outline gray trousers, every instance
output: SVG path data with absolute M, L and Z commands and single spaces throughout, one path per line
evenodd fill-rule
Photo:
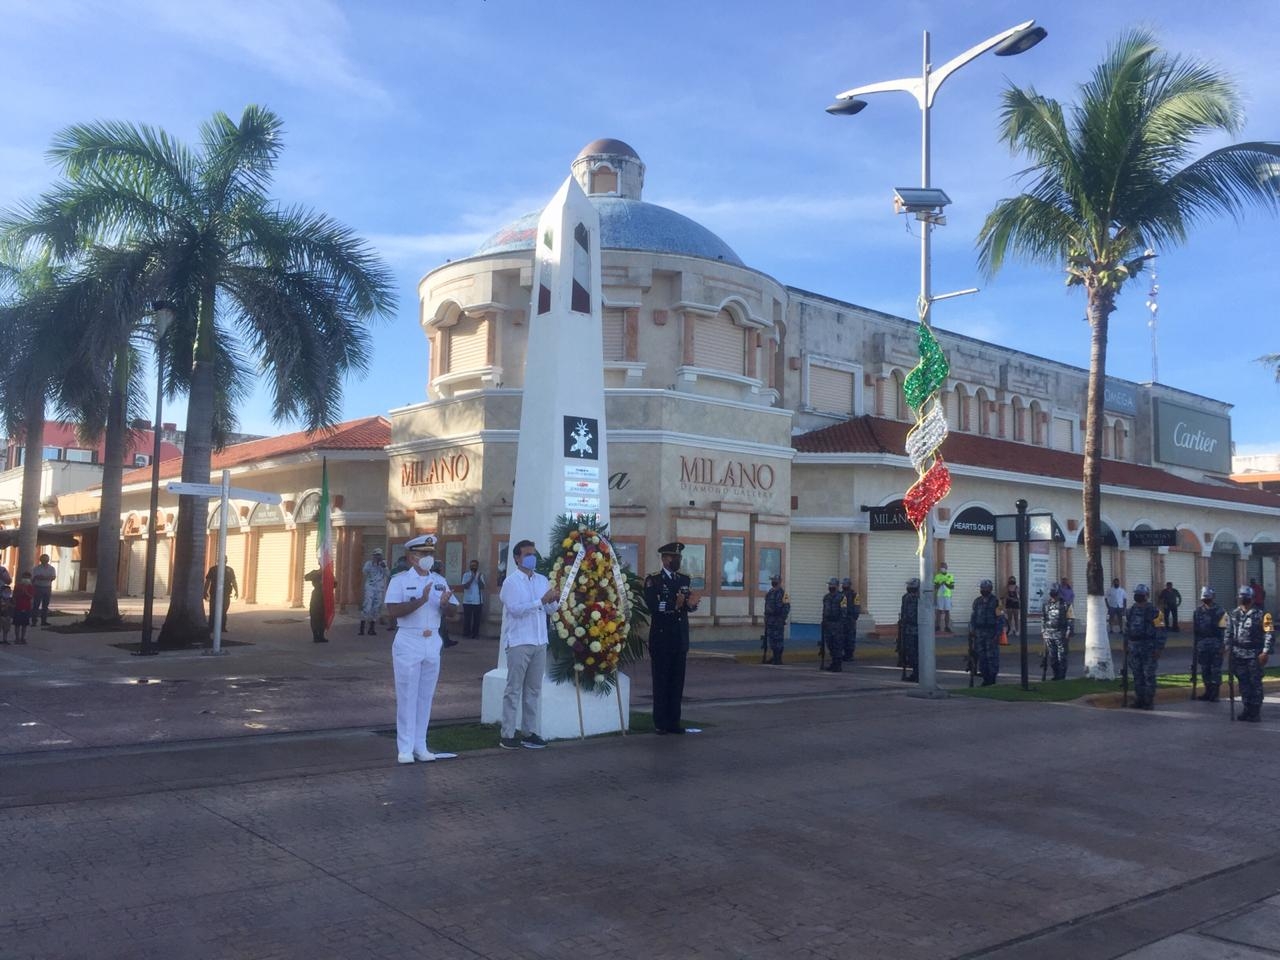
M 517 706 L 520 707 L 520 729 L 529 734 L 539 733 L 539 702 L 545 670 L 547 646 L 543 644 L 534 645 L 526 644 L 507 647 L 507 668 L 508 674 L 503 699 L 501 734 L 502 738 L 513 738 L 517 730 Z

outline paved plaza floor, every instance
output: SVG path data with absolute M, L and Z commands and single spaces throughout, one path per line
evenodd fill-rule
M 222 659 L 172 653 L 147 660 L 145 685 L 135 657 L 51 632 L 25 649 L 0 648 L 0 958 L 695 958 L 1256 958 L 1280 956 L 1280 844 L 1270 822 L 1277 785 L 1270 759 L 1280 740 L 1280 703 L 1267 703 L 1262 724 L 1230 724 L 1220 706 L 1180 701 L 1145 712 L 914 696 L 886 669 L 869 667 L 834 676 L 803 666 L 770 669 L 715 657 L 691 662 L 686 717 L 706 732 L 683 738 L 639 735 L 557 743 L 545 751 L 476 750 L 449 762 L 395 765 L 384 645 L 310 644 L 305 625 L 244 622 L 242 635 L 255 641 Z M 464 643 L 446 663 L 440 717 L 473 718 L 490 652 Z M 634 709 L 647 709 L 647 685 L 640 669 Z

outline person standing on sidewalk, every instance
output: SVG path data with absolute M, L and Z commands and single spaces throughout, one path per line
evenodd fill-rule
M 1263 698 L 1262 673 L 1274 648 L 1274 628 L 1272 616 L 1254 605 L 1252 587 L 1240 587 L 1238 596 L 1239 604 L 1229 615 L 1225 631 L 1225 643 L 1231 654 L 1233 672 L 1239 684 L 1241 702 L 1243 710 L 1238 719 L 1248 722 L 1260 722 L 1260 711 Z
M 505 749 L 544 749 L 548 744 L 539 734 L 539 703 L 545 673 L 548 638 L 548 617 L 559 607 L 559 593 L 537 569 L 536 545 L 530 540 L 521 540 L 511 549 L 515 570 L 506 577 L 500 591 L 502 606 L 501 643 L 506 648 L 507 678 L 503 699 L 501 729 L 499 745 Z M 517 737 L 521 728 L 526 732 L 524 738 Z M 520 708 L 520 720 L 517 726 L 517 704 Z
M 477 639 L 479 634 L 481 615 L 487 583 L 484 574 L 479 571 L 478 561 L 474 559 L 470 561 L 468 571 L 462 576 L 463 634 L 464 638 Z
M 1113 623 L 1119 631 L 1123 632 L 1127 623 L 1126 612 L 1128 601 L 1127 595 L 1118 578 L 1113 578 L 1112 587 L 1107 591 L 1106 600 L 1109 614 L 1108 621 L 1108 631 Z
M 1021 598 L 1016 578 L 1011 576 L 1008 579 L 1003 604 L 1007 621 L 1007 628 L 1010 636 L 1017 634 L 1019 629 L 1021 606 Z
M 1227 626 L 1227 615 L 1224 609 L 1216 603 L 1214 588 L 1205 585 L 1200 592 L 1201 602 L 1192 615 L 1195 655 L 1204 690 L 1196 699 L 1209 702 L 1217 702 L 1219 698 L 1224 642 L 1224 631 Z
M 432 572 L 436 538 L 428 534 L 412 538 L 404 544 L 411 568 L 391 578 L 385 599 L 388 614 L 397 620 L 397 628 L 392 648 L 392 658 L 396 695 L 397 763 L 407 764 L 454 758 L 453 753 L 432 753 L 428 748 L 427 735 L 431 706 L 439 674 L 442 645 L 439 627 L 448 605 L 458 603 L 444 578 Z
M 329 642 L 325 635 L 326 631 L 323 586 L 323 575 L 320 568 L 316 568 L 304 575 L 304 580 L 312 584 L 312 590 L 309 601 L 309 620 L 314 643 L 325 643 Z
M 1062 577 L 1060 583 L 1060 596 L 1067 603 L 1069 610 L 1069 619 L 1067 633 L 1067 638 L 1069 642 L 1074 636 L 1075 621 L 1073 608 L 1074 600 L 1074 592 L 1069 577 Z
M 10 644 L 9 635 L 13 622 L 13 590 L 7 583 L 0 582 L 0 645 L 6 645 Z
M 1166 640 L 1163 619 L 1154 605 L 1148 602 L 1149 592 L 1145 584 L 1140 584 L 1134 588 L 1133 604 L 1125 613 L 1124 630 L 1128 640 L 1128 660 L 1127 667 L 1133 680 L 1135 699 L 1134 708 L 1153 710 L 1156 688 L 1156 667 Z
M 781 666 L 785 640 L 785 625 L 790 613 L 790 604 L 789 597 L 782 587 L 780 575 L 771 576 L 771 589 L 766 593 L 764 604 L 765 637 L 772 655 L 771 664 Z
M 841 627 L 845 599 L 839 589 L 839 578 L 831 577 L 828 582 L 828 591 L 822 600 L 821 636 L 830 661 L 824 669 L 831 672 L 842 672 L 843 646 L 841 635 Z
M 951 617 L 955 579 L 948 571 L 947 563 L 942 562 L 933 578 L 933 583 L 936 595 L 935 632 L 952 632 Z
M 33 624 L 38 618 L 41 626 L 48 626 L 48 618 L 53 584 L 57 577 L 56 569 L 50 562 L 50 557 L 47 553 L 39 556 L 39 564 L 32 569 L 32 584 L 34 592 L 34 607 L 32 617 Z
M 920 579 L 912 578 L 906 583 L 906 592 L 902 597 L 899 617 L 897 622 L 899 642 L 899 656 L 904 669 L 909 668 L 910 674 L 905 678 L 909 682 L 918 682 L 918 647 L 919 643 L 918 618 Z
M 691 591 L 691 579 L 679 571 L 684 543 L 670 542 L 659 548 L 663 569 L 646 577 L 644 583 L 644 595 L 650 614 L 649 650 L 651 660 L 653 692 L 653 720 L 656 734 L 683 734 L 701 732 L 698 728 L 681 726 L 681 710 L 689 641 L 688 614 L 697 610 L 699 597 Z
M 360 624 L 358 635 L 364 635 L 368 623 L 368 635 L 375 636 L 377 622 L 382 610 L 382 605 L 391 576 L 391 572 L 386 563 L 383 550 L 375 547 L 369 560 L 362 565 L 363 586 Z
M 861 611 L 860 598 L 853 588 L 851 579 L 846 577 L 841 580 L 841 591 L 843 602 L 841 613 L 841 631 L 842 661 L 848 662 L 853 660 L 856 645 L 857 623 Z
M 1168 630 L 1174 632 L 1179 632 L 1178 609 L 1182 601 L 1181 593 L 1173 586 L 1172 582 L 1166 582 L 1165 588 L 1161 592 L 1159 596 L 1161 610 Z
M 238 599 L 238 585 L 234 571 L 229 564 L 224 564 L 224 577 L 222 601 L 222 633 L 229 633 L 227 617 L 233 593 Z M 208 603 L 208 620 L 210 634 L 213 629 L 218 566 L 215 562 L 207 571 L 204 583 L 204 595 Z
M 32 621 L 32 611 L 34 604 L 34 591 L 32 585 L 32 576 L 30 572 L 22 572 L 17 585 L 13 587 L 13 623 L 15 636 L 14 643 L 21 645 L 27 644 L 27 634 L 28 628 Z
M 1057 582 L 1049 586 L 1049 597 L 1043 609 L 1042 634 L 1048 666 L 1054 681 L 1066 679 L 1068 660 L 1068 630 L 1073 614 L 1070 606 L 1063 597 L 1061 587 Z
M 982 676 L 982 686 L 995 685 L 999 672 L 998 622 L 1002 614 L 999 602 L 993 591 L 993 582 L 984 578 L 979 585 L 980 592 L 973 602 L 968 630 L 973 634 L 977 663 L 977 670 Z

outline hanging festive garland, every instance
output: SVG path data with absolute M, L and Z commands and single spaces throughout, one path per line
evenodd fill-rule
M 924 319 L 922 309 L 922 319 L 918 327 L 919 361 L 903 381 L 904 398 L 916 414 L 916 422 L 908 434 L 905 449 L 917 473 L 917 479 L 903 497 L 905 513 L 917 530 L 919 542 L 918 552 L 922 553 L 927 535 L 927 519 L 932 508 L 950 492 L 951 476 L 940 455 L 940 448 L 948 433 L 948 429 L 939 394 L 949 375 L 949 365 L 944 352 Z
M 634 573 L 629 578 L 607 537 L 607 528 L 593 518 L 560 516 L 551 532 L 555 557 L 547 574 L 552 585 L 560 590 L 560 604 L 550 619 L 549 632 L 552 678 L 558 682 L 575 682 L 583 690 L 603 694 L 615 689 L 618 670 L 643 656 L 643 644 L 635 627 L 647 620 Z

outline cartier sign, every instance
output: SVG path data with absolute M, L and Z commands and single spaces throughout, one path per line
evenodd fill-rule
M 1230 420 L 1222 416 L 1157 398 L 1154 407 L 1156 459 L 1162 462 L 1206 470 L 1215 473 L 1226 474 L 1230 472 L 1231 443 L 1230 436 Z
M 469 457 L 464 453 L 447 453 L 428 460 L 403 461 L 401 465 L 401 487 L 436 486 L 464 481 L 468 477 L 470 470 Z

